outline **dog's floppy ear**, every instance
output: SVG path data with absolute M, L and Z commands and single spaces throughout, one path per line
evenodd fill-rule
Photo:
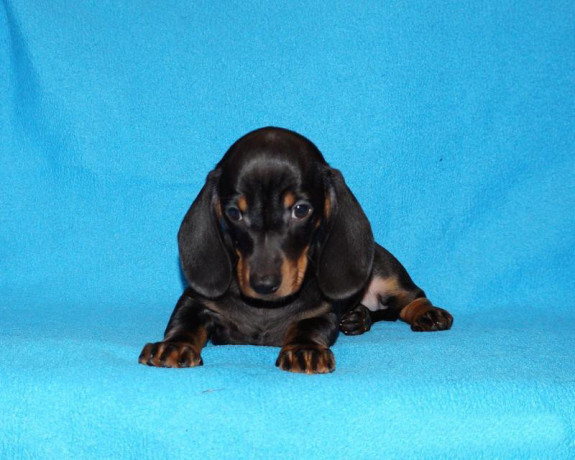
M 178 232 L 179 251 L 182 268 L 191 288 L 206 297 L 213 298 L 220 296 L 228 289 L 232 276 L 232 270 L 231 261 L 220 234 L 219 218 L 217 216 L 220 204 L 217 195 L 217 185 L 221 171 L 217 169 L 209 173 L 205 184 L 185 216 Z
M 347 186 L 340 172 L 331 168 L 326 171 L 326 224 L 326 232 L 320 250 L 316 276 L 321 290 L 327 297 L 335 300 L 347 298 L 356 293 L 365 286 L 371 273 L 374 254 L 374 240 L 370 224 L 357 200 Z

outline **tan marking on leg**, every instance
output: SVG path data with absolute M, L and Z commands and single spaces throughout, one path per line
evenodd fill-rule
M 303 344 L 293 343 L 287 343 L 281 348 L 279 357 L 276 363 L 281 369 L 297 373 L 316 374 L 329 373 L 335 371 L 335 364 L 333 354 L 329 348 L 317 343 L 307 343 Z M 306 368 L 302 368 L 298 355 L 302 357 Z M 316 361 L 315 370 L 312 364 L 312 360 Z
M 171 342 L 174 338 L 178 342 L 186 343 L 188 345 L 196 352 L 199 353 L 204 346 L 207 340 L 207 332 L 204 326 L 195 328 L 192 332 L 186 333 L 182 333 L 182 331 L 177 329 L 173 331 L 169 334 L 165 336 L 163 342 Z
M 325 373 L 332 372 L 335 368 L 335 362 L 333 354 L 329 348 L 328 338 L 321 332 L 321 328 L 315 330 L 310 328 L 309 323 L 302 324 L 302 320 L 308 322 L 313 319 L 322 320 L 322 316 L 331 310 L 331 304 L 324 301 L 310 312 L 309 318 L 299 318 L 291 323 L 285 334 L 283 344 L 276 364 L 282 369 L 294 372 L 315 373 Z
M 411 302 L 401 310 L 400 315 L 401 319 L 409 324 L 413 324 L 414 321 L 420 316 L 433 308 L 431 303 L 428 299 L 424 297 L 420 297 Z
M 379 299 L 394 296 L 398 305 L 407 304 L 413 299 L 413 294 L 400 287 L 397 278 L 392 277 L 382 278 L 375 275 L 370 282 L 366 291 L 360 303 L 370 310 L 376 311 L 382 308 Z
M 175 368 L 182 367 L 194 367 L 202 364 L 201 352 L 207 341 L 208 335 L 205 327 L 201 326 L 191 331 L 174 330 L 166 336 L 162 342 L 146 345 L 139 360 L 140 363 L 158 366 Z M 153 359 L 151 353 L 154 348 L 155 350 Z
M 298 338 L 301 334 L 299 327 L 300 321 L 319 317 L 327 313 L 331 310 L 331 304 L 327 302 L 322 302 L 319 306 L 294 318 L 294 320 L 290 325 L 285 334 L 283 341 L 283 347 L 288 349 L 292 346 L 297 345 L 301 342 Z M 306 342 L 308 341 L 318 346 L 325 348 L 329 348 L 329 344 L 325 342 L 325 338 L 320 334 L 313 334 L 313 336 L 308 336 Z
M 201 352 L 207 341 L 207 337 L 208 337 L 206 328 L 204 327 L 199 327 L 194 335 L 194 339 L 191 347 L 194 352 L 199 355 Z

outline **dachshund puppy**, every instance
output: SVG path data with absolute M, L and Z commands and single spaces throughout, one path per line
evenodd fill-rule
M 340 172 L 330 167 L 314 144 L 299 134 L 281 128 L 264 128 L 249 133 L 235 142 L 207 178 L 206 182 L 184 218 L 178 236 L 181 265 L 189 285 L 179 300 L 169 321 L 163 341 L 145 345 L 139 359 L 139 363 L 162 367 L 192 367 L 204 364 L 200 352 L 209 339 L 215 344 L 255 344 L 281 347 L 276 365 L 284 370 L 302 373 L 327 373 L 335 370 L 335 360 L 330 348 L 340 331 L 351 336 L 368 331 L 373 321 L 402 319 L 415 331 L 434 331 L 450 329 L 453 319 L 448 312 L 432 305 L 394 256 L 374 241 L 370 225 L 360 205 L 346 185 Z

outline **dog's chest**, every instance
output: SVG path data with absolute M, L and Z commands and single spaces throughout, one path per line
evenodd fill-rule
M 241 309 L 235 308 L 225 309 L 224 313 L 220 311 L 218 325 L 212 337 L 213 344 L 245 344 L 275 346 L 281 346 L 285 335 L 293 320 L 293 313 L 284 308 L 272 309 L 255 308 L 245 306 Z

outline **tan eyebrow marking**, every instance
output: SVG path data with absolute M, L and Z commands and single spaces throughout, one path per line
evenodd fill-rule
M 296 200 L 296 198 L 293 192 L 289 191 L 285 193 L 283 199 L 284 206 L 287 208 L 291 208 L 295 202 Z
M 245 212 L 247 209 L 247 201 L 246 197 L 242 195 L 238 198 L 237 203 L 238 207 L 242 213 L 246 213 Z

